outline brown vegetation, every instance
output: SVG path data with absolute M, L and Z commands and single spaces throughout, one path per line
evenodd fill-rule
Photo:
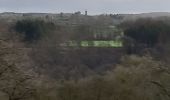
M 88 31 L 88 27 L 85 26 L 85 29 L 81 26 L 74 28 L 70 26 L 59 25 L 55 25 L 54 30 L 47 31 L 50 33 L 39 39 L 35 42 L 31 42 L 29 43 L 21 41 L 23 37 L 17 34 L 28 33 L 23 31 L 14 32 L 14 30 L 8 30 L 9 26 L 3 29 L 1 34 L 7 33 L 6 35 L 2 35 L 0 42 L 0 93 L 6 94 L 9 100 L 170 100 L 170 78 L 169 53 L 168 41 L 167 43 L 159 47 L 155 45 L 145 49 L 147 53 L 142 54 L 136 53 L 137 55 L 126 55 L 122 48 L 92 48 L 70 47 L 60 46 L 60 43 L 79 37 L 81 37 L 76 40 L 83 39 L 84 34 Z M 144 26 L 155 27 L 160 27 L 154 24 L 159 22 L 153 22 L 149 24 L 142 21 Z M 128 41 L 126 46 L 133 46 L 137 40 L 133 40 L 132 37 L 130 42 Z M 44 26 L 38 25 L 38 31 L 30 30 L 34 33 L 42 31 Z M 149 40 L 149 39 L 145 42 L 145 38 L 141 38 L 144 40 L 137 42 L 139 43 L 147 43 L 153 40 Z M 136 24 L 134 26 L 129 28 L 129 30 L 135 30 Z M 163 49 L 164 52 L 158 53 L 158 49 Z M 146 33 L 148 32 L 147 27 L 144 27 Z M 141 23 L 137 23 L 139 26 L 139 30 L 141 27 Z M 81 32 L 81 30 L 83 34 L 79 34 L 76 32 Z M 35 26 L 36 21 L 31 25 Z M 148 31 L 153 33 L 153 29 Z M 159 30 L 155 29 L 157 33 Z

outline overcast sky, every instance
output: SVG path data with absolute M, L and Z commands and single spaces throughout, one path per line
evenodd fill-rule
M 83 12 L 86 10 L 87 10 L 89 14 L 93 14 L 112 13 L 135 13 L 154 12 L 170 12 L 170 0 L 0 0 L 0 12 L 50 12 L 54 13 L 65 12 L 72 12 L 79 11 Z

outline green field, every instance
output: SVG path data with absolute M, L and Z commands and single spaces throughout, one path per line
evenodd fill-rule
M 114 48 L 123 47 L 123 45 L 122 41 L 114 41 L 116 40 L 104 41 L 95 40 L 93 41 L 79 41 L 81 42 L 73 41 L 68 41 L 70 42 L 66 43 L 66 46 L 77 47 L 113 47 Z

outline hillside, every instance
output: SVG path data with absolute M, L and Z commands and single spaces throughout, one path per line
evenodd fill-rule
M 73 13 L 62 13 L 58 14 L 42 13 L 17 13 L 7 12 L 0 14 L 0 97 L 4 98 L 4 100 L 169 100 L 170 98 L 170 62 L 170 50 L 169 46 L 170 42 L 170 18 L 169 20 L 170 13 L 154 13 L 132 14 L 121 14 L 99 15 L 93 16 L 81 14 L 80 12 Z
M 120 16 L 124 16 L 124 20 L 135 20 L 141 18 L 155 18 L 166 17 L 170 17 L 170 13 L 168 12 L 153 12 L 149 13 L 145 13 L 133 14 L 120 14 Z

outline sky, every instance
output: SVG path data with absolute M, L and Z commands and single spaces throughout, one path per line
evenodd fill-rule
M 0 12 L 20 12 L 24 13 L 31 12 L 53 13 L 61 13 L 59 12 L 72 13 L 77 11 L 81 11 L 83 13 L 86 9 L 88 12 L 88 13 L 92 15 L 97 14 L 104 14 L 109 13 L 107 14 L 113 13 L 111 14 L 120 13 L 138 13 L 157 12 L 170 12 L 170 0 L 0 0 Z

